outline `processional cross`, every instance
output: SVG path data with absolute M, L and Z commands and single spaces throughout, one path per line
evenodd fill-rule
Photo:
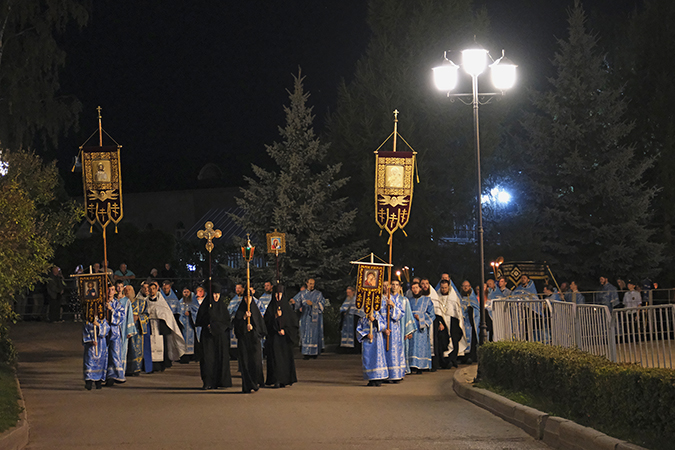
M 211 221 L 207 221 L 205 225 L 205 229 L 197 231 L 197 237 L 200 239 L 206 239 L 207 241 L 205 247 L 209 253 L 209 293 L 213 294 L 212 289 L 211 283 L 212 279 L 211 258 L 211 253 L 214 247 L 212 240 L 223 236 L 221 230 L 217 229 L 214 230 L 214 226 Z

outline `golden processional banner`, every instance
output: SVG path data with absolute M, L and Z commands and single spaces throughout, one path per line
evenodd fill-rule
M 358 269 L 356 307 L 364 310 L 367 316 L 373 311 L 379 311 L 381 306 L 381 300 L 383 291 L 384 269 L 385 265 L 378 265 L 362 263 L 358 263 Z
M 85 208 L 86 218 L 92 227 L 97 221 L 104 230 L 111 222 L 117 225 L 123 217 L 121 172 L 120 167 L 120 146 L 103 146 L 99 147 L 82 147 L 83 179 Z
M 415 166 L 415 158 L 416 152 L 410 151 L 376 151 L 375 193 L 375 214 L 376 222 L 380 228 L 385 230 L 391 235 L 398 229 L 402 230 L 407 224 L 409 219 L 413 194 L 413 181 Z
M 93 273 L 89 274 L 75 274 L 71 276 L 78 278 L 78 290 L 79 296 L 82 306 L 84 319 L 88 322 L 93 322 L 96 317 L 100 322 L 105 318 L 107 305 L 107 281 L 104 273 Z

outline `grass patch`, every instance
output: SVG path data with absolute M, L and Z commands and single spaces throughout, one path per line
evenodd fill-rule
M 556 410 L 555 404 L 548 398 L 543 397 L 524 392 L 511 390 L 502 387 L 485 381 L 481 381 L 472 385 L 475 387 L 487 390 L 518 403 L 538 410 L 554 416 L 564 417 L 564 414 Z
M 582 421 L 571 419 L 571 412 L 561 410 L 558 404 L 547 397 L 538 396 L 531 393 L 511 390 L 485 381 L 481 381 L 473 384 L 473 386 L 479 388 L 487 390 L 518 403 L 538 410 L 551 416 L 555 416 L 574 421 L 578 423 Z M 581 425 L 590 427 L 609 435 L 642 446 L 648 446 L 652 444 L 650 441 L 646 441 L 643 436 L 638 433 L 623 428 L 607 426 L 606 424 L 599 424 L 591 420 Z M 657 444 L 656 448 L 671 449 L 670 445 L 663 447 Z
M 14 374 L 14 369 L 10 366 L 4 363 L 0 363 L 0 432 L 3 432 L 15 426 L 19 419 L 19 415 L 22 411 L 18 404 L 19 396 L 18 389 Z

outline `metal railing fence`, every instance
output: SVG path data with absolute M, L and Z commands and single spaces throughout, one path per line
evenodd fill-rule
M 675 350 L 675 345 L 673 345 L 675 316 L 675 305 L 662 305 L 631 308 L 615 309 L 613 315 L 615 330 L 617 353 L 616 362 L 636 363 L 646 367 L 652 367 L 673 368 L 673 354 Z
M 494 340 L 527 341 L 567 347 L 575 347 L 592 354 L 606 357 L 611 361 L 623 363 L 635 363 L 647 367 L 673 368 L 675 349 L 675 305 L 669 304 L 664 305 L 614 309 L 611 313 L 606 305 L 578 304 L 566 302 L 511 298 L 492 301 Z

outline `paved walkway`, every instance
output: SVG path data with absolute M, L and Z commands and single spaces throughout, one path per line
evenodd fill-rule
M 519 428 L 456 396 L 452 387 L 454 370 L 408 376 L 401 384 L 367 388 L 361 377 L 360 355 L 325 354 L 315 361 L 296 360 L 299 382 L 286 390 L 262 389 L 254 394 L 242 395 L 240 378 L 235 375 L 233 388 L 215 391 L 201 391 L 198 364 L 176 365 L 162 373 L 130 378 L 125 384 L 99 390 L 85 391 L 82 379 L 81 325 L 72 323 L 54 324 L 28 322 L 15 325 L 10 333 L 20 353 L 18 373 L 26 403 L 31 430 L 29 449 L 158 449 L 263 448 L 294 449 L 501 449 L 547 449 L 546 445 L 532 438 Z M 236 361 L 231 366 L 236 375 Z

